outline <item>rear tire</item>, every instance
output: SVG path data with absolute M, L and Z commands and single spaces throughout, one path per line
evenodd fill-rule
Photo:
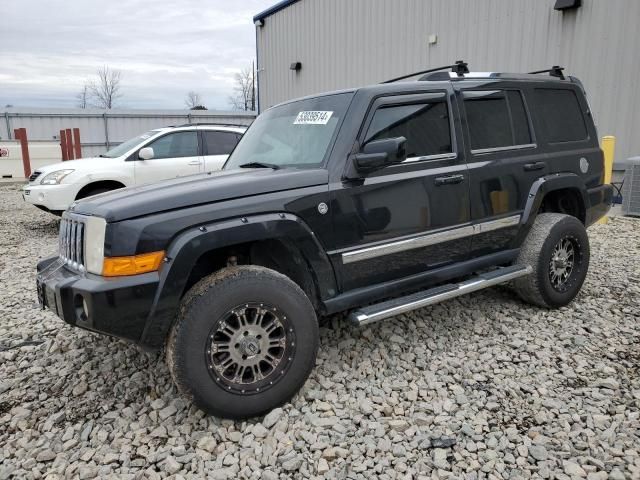
M 255 266 L 237 266 L 223 269 L 203 279 L 190 289 L 182 301 L 178 317 L 169 334 L 166 346 L 166 360 L 177 388 L 203 410 L 216 416 L 234 419 L 258 416 L 288 401 L 303 385 L 315 364 L 319 335 L 316 314 L 308 298 L 300 288 L 286 276 L 266 268 Z
M 530 275 L 519 278 L 514 281 L 515 290 L 524 301 L 541 307 L 556 308 L 569 304 L 579 292 L 586 277 L 590 258 L 589 242 L 585 227 L 579 220 L 572 216 L 555 213 L 541 213 L 537 217 L 521 248 L 517 264 L 531 266 L 533 270 Z

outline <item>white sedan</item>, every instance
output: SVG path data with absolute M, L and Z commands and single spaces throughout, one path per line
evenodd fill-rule
M 43 210 L 59 215 L 76 200 L 108 191 L 133 185 L 151 183 L 172 178 L 217 170 L 223 166 L 227 158 L 246 130 L 244 126 L 198 125 L 187 125 L 178 127 L 169 127 L 152 130 L 122 143 L 99 157 L 65 161 L 39 168 L 30 176 L 28 184 L 23 187 L 23 196 L 26 201 Z

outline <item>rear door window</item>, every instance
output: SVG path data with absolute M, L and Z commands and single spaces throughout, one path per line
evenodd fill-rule
M 463 91 L 463 99 L 472 151 L 479 152 L 486 150 L 525 146 L 532 145 L 532 139 L 530 126 L 521 92 L 514 90 L 504 90 L 482 91 Z
M 219 131 L 203 130 L 204 141 L 205 145 L 205 155 L 229 155 L 235 147 L 240 138 L 240 135 L 233 132 Z
M 375 140 L 400 137 L 406 137 L 407 159 L 453 153 L 448 108 L 445 95 L 438 94 L 423 102 L 404 105 L 397 105 L 383 106 L 377 109 L 368 128 L 365 138 L 365 143 Z
M 536 106 L 536 110 L 545 140 L 550 143 L 556 143 L 587 140 L 588 134 L 582 109 L 574 91 L 569 89 L 535 89 L 534 95 Z

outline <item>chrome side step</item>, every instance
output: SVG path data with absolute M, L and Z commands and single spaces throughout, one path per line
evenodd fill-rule
M 459 296 L 503 283 L 531 273 L 533 269 L 529 266 L 516 265 L 507 267 L 501 267 L 490 272 L 481 274 L 459 283 L 444 285 L 403 297 L 394 299 L 359 309 L 351 313 L 349 317 L 352 323 L 362 326 L 416 309 L 431 305 Z

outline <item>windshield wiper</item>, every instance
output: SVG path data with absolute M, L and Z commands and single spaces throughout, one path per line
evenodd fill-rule
M 281 167 L 275 164 L 259 162 L 251 162 L 245 164 L 239 165 L 239 168 L 270 168 L 276 170 L 280 168 Z
M 110 158 L 108 157 L 107 156 L 103 154 L 99 154 L 98 157 L 105 158 Z

